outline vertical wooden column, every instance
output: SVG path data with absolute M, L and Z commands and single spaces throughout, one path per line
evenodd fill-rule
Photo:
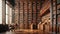
M 23 1 L 20 1 L 20 29 L 23 29 L 24 28 L 23 24 L 24 25 L 23 21 L 24 23 L 23 18 L 24 18 L 23 15 L 23 10 L 24 12 L 23 8 L 24 9 L 23 5 L 24 7 L 23 3 L 24 5 Z
M 58 27 L 57 16 L 57 0 L 55 0 L 54 4 L 55 2 L 55 7 L 56 19 L 56 28 L 55 26 L 56 30 L 56 34 L 58 34 Z
M 28 1 L 28 17 L 29 29 L 31 29 L 32 19 L 32 2 L 30 1 Z
M 52 32 L 55 32 L 57 34 L 57 0 L 51 0 L 51 4 L 52 16 Z
M 18 28 L 20 29 L 20 0 L 19 0 L 18 5 L 18 26 L 19 24 Z
M 32 25 L 33 29 L 36 29 L 36 1 L 33 1 L 33 27 Z
M 40 1 L 37 1 L 37 19 L 38 29 L 41 27 L 39 25 L 41 24 L 39 24 L 41 19 L 40 18 L 40 10 L 41 6 L 40 5 Z
M 25 29 L 29 28 L 28 27 L 28 2 L 26 1 L 24 1 L 24 19 Z
M 6 0 L 2 0 L 2 24 L 6 24 Z
M 52 0 L 51 1 L 50 12 L 50 17 L 51 21 L 50 26 L 51 26 L 50 33 L 52 31 L 53 33 L 53 13 L 52 8 L 53 10 L 52 5 Z
M 14 12 L 15 11 L 14 17 L 15 19 L 14 18 L 15 23 L 13 24 L 20 24 L 18 23 L 19 19 L 18 21 L 19 17 L 19 0 L 15 0 L 15 7 L 13 8 L 15 8 Z
M 37 1 L 37 12 L 36 10 L 37 14 L 37 23 L 41 22 L 40 21 L 40 1 Z

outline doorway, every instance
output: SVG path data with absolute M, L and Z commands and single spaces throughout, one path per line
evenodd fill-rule
M 45 25 L 43 25 L 43 31 L 45 31 Z
M 33 24 L 33 29 L 39 29 L 37 28 L 38 26 L 34 24 Z

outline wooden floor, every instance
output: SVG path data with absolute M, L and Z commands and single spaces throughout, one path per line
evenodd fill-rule
M 50 32 L 46 32 L 34 30 L 30 31 L 25 31 L 27 32 L 23 31 L 9 31 L 1 33 L 0 34 L 57 34 L 53 32 L 54 33 Z M 60 34 L 59 32 L 58 34 Z
M 15 34 L 15 33 L 11 31 L 7 31 L 7 32 L 0 33 L 1 34 Z

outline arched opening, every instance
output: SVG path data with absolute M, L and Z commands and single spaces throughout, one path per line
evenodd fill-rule
M 34 24 L 33 25 L 33 29 L 38 29 L 38 26 Z

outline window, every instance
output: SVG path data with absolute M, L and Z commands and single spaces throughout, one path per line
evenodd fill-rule
M 60 10 L 57 10 L 57 14 L 60 14 Z
M 57 0 L 57 4 L 60 4 L 60 0 Z
M 9 8 L 8 10 L 8 5 L 6 3 L 6 24 L 8 24 L 8 14 Z
M 58 23 L 60 23 L 60 16 L 59 14 L 57 19 Z
M 6 1 L 6 24 L 11 24 L 12 22 L 12 6 L 11 8 L 10 4 L 7 4 L 10 2 Z
M 2 0 L 0 0 L 0 24 L 2 24 Z
M 12 8 L 10 6 L 9 17 L 10 24 L 12 24 Z

